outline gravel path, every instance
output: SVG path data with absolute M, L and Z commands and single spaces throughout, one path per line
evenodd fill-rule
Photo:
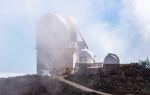
M 109 94 L 98 91 L 88 88 L 84 86 L 78 84 L 74 82 L 67 80 L 60 76 L 58 77 L 54 77 L 60 81 L 65 83 L 69 85 L 79 89 L 83 91 L 89 92 L 93 92 L 98 94 L 101 95 L 111 95 L 113 94 Z

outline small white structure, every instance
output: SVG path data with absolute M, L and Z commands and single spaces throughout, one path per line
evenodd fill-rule
M 48 71 L 50 70 L 42 70 L 40 74 L 42 76 L 51 76 L 50 72 Z
M 94 63 L 94 56 L 92 52 L 87 49 L 82 49 L 79 55 L 79 63 Z
M 116 69 L 117 71 L 120 65 L 119 63 L 120 63 L 119 57 L 115 54 L 109 53 L 108 54 L 104 59 L 103 67 L 103 71 L 106 73 L 112 72 L 116 72 Z
M 72 74 L 74 72 L 75 64 L 77 59 L 76 58 L 77 40 L 77 32 L 78 30 L 74 22 L 70 17 L 57 15 L 49 14 L 50 15 L 46 15 L 40 18 L 37 23 L 37 35 L 36 39 L 37 43 L 37 74 L 41 75 L 41 74 L 45 73 L 45 70 L 48 70 L 46 73 L 48 72 L 52 74 L 61 74 L 65 73 L 68 69 L 71 70 Z
M 104 64 L 119 64 L 120 62 L 119 58 L 116 54 L 108 53 L 108 54 L 104 59 Z
M 77 44 L 77 54 L 78 62 L 79 64 L 80 54 L 83 49 L 86 49 L 86 46 L 84 41 L 78 41 Z

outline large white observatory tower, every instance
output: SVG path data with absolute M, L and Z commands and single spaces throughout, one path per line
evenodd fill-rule
M 74 71 L 76 60 L 77 39 L 77 32 L 78 30 L 75 25 L 73 20 L 69 17 L 65 16 L 62 16 L 50 14 L 40 18 L 37 24 L 37 35 L 36 39 L 37 47 L 37 74 L 41 75 L 42 74 L 46 72 L 50 73 L 51 74 L 62 74 L 66 72 L 66 70 L 70 70 L 73 74 Z

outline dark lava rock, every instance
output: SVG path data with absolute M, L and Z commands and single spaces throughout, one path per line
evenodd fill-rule
M 49 77 L 43 77 L 35 75 L 27 75 L 25 76 L 9 78 L 1 78 L 0 81 L 0 95 L 98 95 L 94 93 L 85 92 L 70 86 L 59 81 L 54 79 L 50 79 Z
M 131 64 L 129 65 L 125 65 L 120 67 L 116 70 L 117 69 L 113 70 L 113 69 L 110 71 L 106 73 L 101 69 L 99 69 L 98 73 L 95 75 L 85 75 L 81 74 L 71 75 L 65 78 L 67 79 L 83 85 L 96 90 L 102 91 L 108 93 L 120 95 L 132 94 L 137 95 L 150 95 L 150 69 L 146 69 L 141 67 L 140 65 L 136 64 Z

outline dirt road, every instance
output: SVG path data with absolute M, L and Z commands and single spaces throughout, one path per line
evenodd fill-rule
M 83 91 L 89 92 L 93 92 L 101 95 L 111 95 L 113 94 L 109 94 L 98 91 L 91 89 L 76 83 L 72 82 L 68 80 L 64 79 L 64 77 L 60 76 L 54 76 L 56 77 L 52 77 L 54 78 L 69 85 L 73 87 L 77 88 Z

